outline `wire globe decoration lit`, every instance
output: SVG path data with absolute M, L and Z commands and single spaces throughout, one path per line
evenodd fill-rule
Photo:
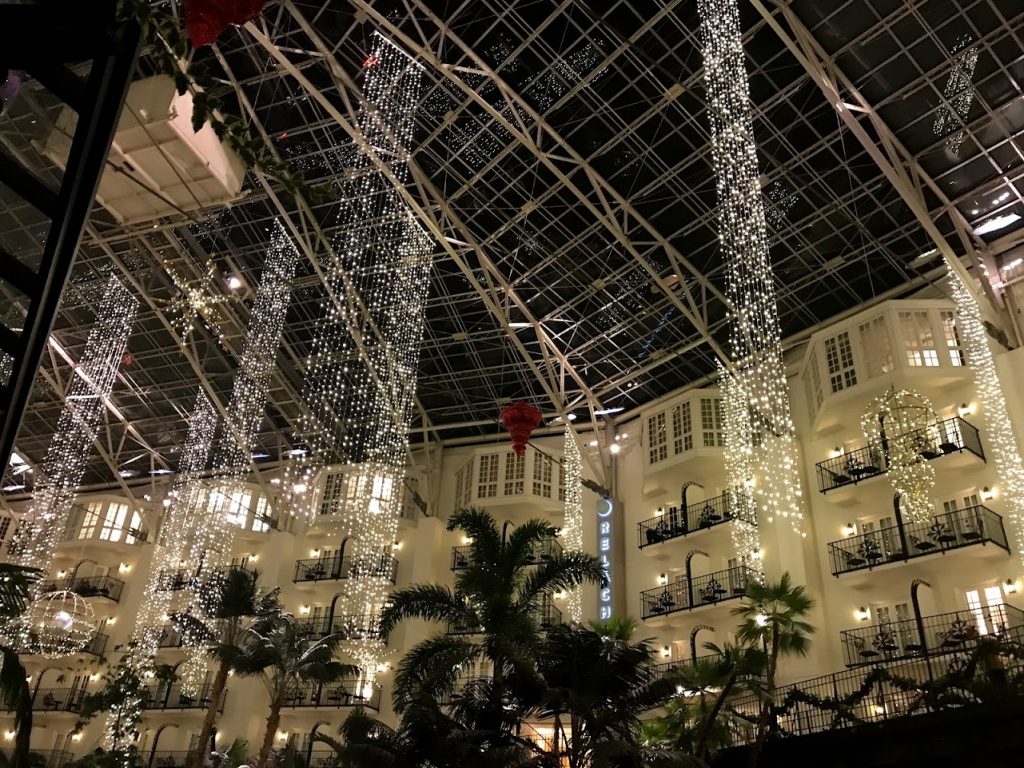
M 900 498 L 901 511 L 914 523 L 930 522 L 933 511 L 930 495 L 935 482 L 935 472 L 929 460 L 939 454 L 939 434 L 937 414 L 928 398 L 917 391 L 892 389 L 871 403 L 860 420 L 864 436 L 868 440 L 870 461 L 874 464 L 883 461 L 887 464 L 889 478 L 895 492 Z
M 24 615 L 24 626 L 27 633 L 27 643 L 31 652 L 38 653 L 48 659 L 56 659 L 70 656 L 82 650 L 92 639 L 96 631 L 93 608 L 74 592 L 62 590 L 42 596 L 33 602 Z

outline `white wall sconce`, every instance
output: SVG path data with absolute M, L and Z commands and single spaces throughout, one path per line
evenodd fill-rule
M 118 568 L 119 573 L 127 573 L 131 571 L 131 565 L 124 562 L 120 562 Z
M 665 645 L 661 650 L 661 656 L 664 658 L 669 658 L 671 655 L 671 649 L 669 645 Z
M 843 536 L 849 537 L 855 535 L 857 531 L 856 526 L 852 523 L 848 522 L 842 529 Z
M 843 455 L 844 452 L 841 446 L 835 446 L 832 450 L 830 454 L 830 458 L 836 458 Z
M 4 732 L 4 739 L 7 741 L 12 741 L 15 736 L 15 731 L 9 730 Z
M 974 410 L 973 404 L 964 402 L 958 408 L 958 413 L 961 418 L 965 418 L 973 414 Z
M 661 573 L 658 578 L 658 585 L 666 585 L 668 581 L 667 573 Z
M 664 507 L 660 506 L 659 506 L 655 514 L 657 516 L 662 516 L 666 513 L 664 511 Z
M 300 611 L 303 614 L 309 614 L 311 609 L 310 604 L 306 604 L 301 606 Z
M 319 556 L 321 552 L 320 548 L 314 548 L 310 550 L 310 553 L 311 557 L 319 557 Z
M 863 622 L 869 620 L 871 615 L 870 609 L 869 609 L 861 605 L 854 613 L 855 618 L 859 621 Z
M 984 486 L 980 493 L 980 497 L 982 501 L 988 501 L 992 499 L 996 496 L 996 491 L 995 487 Z
M 1003 589 L 1005 594 L 1012 594 L 1018 592 L 1018 586 L 1016 582 L 1012 578 L 1008 578 L 1003 585 Z

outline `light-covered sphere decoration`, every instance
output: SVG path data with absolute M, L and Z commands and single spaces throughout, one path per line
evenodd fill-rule
M 875 471 L 888 468 L 889 478 L 895 492 L 900 498 L 901 512 L 913 523 L 928 523 L 932 517 L 931 491 L 935 482 L 934 468 L 928 460 L 940 454 L 937 414 L 928 398 L 916 391 L 892 389 L 869 404 L 862 417 L 861 426 L 869 447 L 867 460 Z
M 50 659 L 66 657 L 81 651 L 90 641 L 96 632 L 93 609 L 88 603 L 72 591 L 58 591 L 41 597 L 32 603 L 24 616 L 30 650 Z

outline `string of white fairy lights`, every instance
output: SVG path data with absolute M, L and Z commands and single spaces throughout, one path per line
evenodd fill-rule
M 720 389 L 722 394 L 723 446 L 725 464 L 727 493 L 733 520 L 730 533 L 733 550 L 739 561 L 747 564 L 759 579 L 763 578 L 763 561 L 761 555 L 761 545 L 756 506 L 750 493 L 754 479 L 753 455 L 754 435 L 748 399 L 737 380 L 720 365 L 719 370 Z
M 950 275 L 953 297 L 958 309 L 958 319 L 968 365 L 973 373 L 979 402 L 987 429 L 988 451 L 994 463 L 1002 488 L 1001 498 L 1015 538 L 1018 555 L 1024 563 L 1024 467 L 1011 424 L 1006 398 L 996 368 L 986 329 L 978 303 L 957 272 L 951 268 Z
M 564 453 L 562 468 L 565 498 L 564 503 L 564 519 L 561 536 L 563 546 L 566 551 L 579 552 L 584 551 L 583 536 L 582 472 L 582 458 L 576 434 L 567 419 L 564 434 Z M 572 622 L 580 622 L 583 616 L 582 605 L 582 587 L 576 587 L 567 593 L 567 606 L 569 617 Z
M 243 493 L 243 482 L 250 468 L 254 441 L 263 417 L 291 294 L 291 283 L 299 257 L 299 251 L 280 222 L 276 220 L 272 226 L 265 264 L 252 308 L 246 338 L 225 416 L 214 452 L 215 491 L 195 494 L 195 501 L 206 509 L 197 514 L 181 558 L 189 574 L 184 596 L 196 621 L 188 624 L 182 638 L 189 657 L 182 667 L 181 679 L 184 691 L 198 692 L 206 673 L 204 637 L 212 627 L 206 627 L 206 610 L 215 600 L 220 581 L 228 564 L 238 526 L 234 513 Z
M 769 253 L 764 201 L 761 191 L 753 129 L 752 108 L 736 0 L 698 0 L 711 134 L 711 153 L 717 179 L 721 247 L 727 268 L 727 297 L 733 309 L 730 337 L 732 361 L 749 403 L 761 444 L 752 447 L 757 506 L 765 521 L 788 524 L 797 535 L 806 535 L 802 529 L 802 497 L 796 440 L 783 362 L 777 302 Z
M 913 390 L 890 390 L 870 403 L 862 416 L 861 427 L 874 461 L 881 462 L 884 455 L 888 468 L 888 477 L 895 493 L 900 499 L 900 514 L 914 523 L 927 524 L 933 519 L 931 493 L 935 483 L 934 465 L 921 454 L 937 441 L 937 415 L 928 398 Z
M 303 390 L 307 411 L 295 432 L 295 457 L 287 470 L 285 487 L 292 490 L 311 486 L 317 473 L 325 469 L 319 520 L 348 538 L 346 613 L 364 629 L 345 646 L 364 672 L 363 685 L 372 686 L 384 647 L 373 629 L 391 589 L 392 552 L 403 502 L 408 425 L 415 400 L 415 378 L 424 325 L 424 310 L 431 259 L 431 243 L 390 181 L 361 151 L 354 156 L 349 174 L 342 184 L 335 261 L 326 265 L 330 295 L 323 303 Z M 364 63 L 363 97 L 369 106 L 359 117 L 358 127 L 401 184 L 409 181 L 407 162 L 421 86 L 421 67 L 393 43 L 375 32 L 372 50 Z M 293 514 L 308 516 L 313 512 L 308 499 L 293 493 Z
M 129 643 L 127 662 L 140 686 L 154 671 L 156 656 L 172 602 L 172 592 L 167 588 L 166 579 L 181 566 L 189 535 L 205 511 L 202 504 L 205 494 L 196 477 L 207 468 L 217 424 L 217 417 L 212 403 L 200 389 L 189 422 L 189 430 L 179 458 L 178 472 L 166 497 L 159 538 L 155 545 L 151 566 Z M 108 715 L 103 742 L 108 750 L 122 750 L 136 737 L 137 727 L 143 712 L 142 691 L 129 692 L 116 712 Z
M 111 393 L 138 307 L 138 301 L 120 281 L 110 277 L 97 311 L 97 317 L 65 396 L 65 401 L 38 477 L 31 503 L 11 549 L 18 564 L 49 572 L 57 545 L 65 535 L 77 487 L 81 484 L 104 409 Z M 29 647 L 44 647 L 50 657 L 68 655 L 81 649 L 91 633 L 83 635 L 78 617 L 70 611 L 64 599 L 54 602 L 53 594 L 44 598 L 42 583 L 32 588 L 32 601 L 23 619 L 20 635 L 22 643 Z

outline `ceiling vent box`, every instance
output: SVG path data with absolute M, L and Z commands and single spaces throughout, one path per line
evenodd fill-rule
M 162 75 L 135 81 L 130 87 L 97 194 L 98 201 L 122 224 L 136 224 L 179 213 L 226 205 L 238 200 L 246 169 L 240 158 L 218 138 L 208 122 L 198 133 L 192 130 L 193 101 L 191 93 L 178 94 L 170 77 Z M 42 152 L 63 169 L 66 165 L 76 118 L 72 110 L 64 108 L 53 130 L 41 147 Z

